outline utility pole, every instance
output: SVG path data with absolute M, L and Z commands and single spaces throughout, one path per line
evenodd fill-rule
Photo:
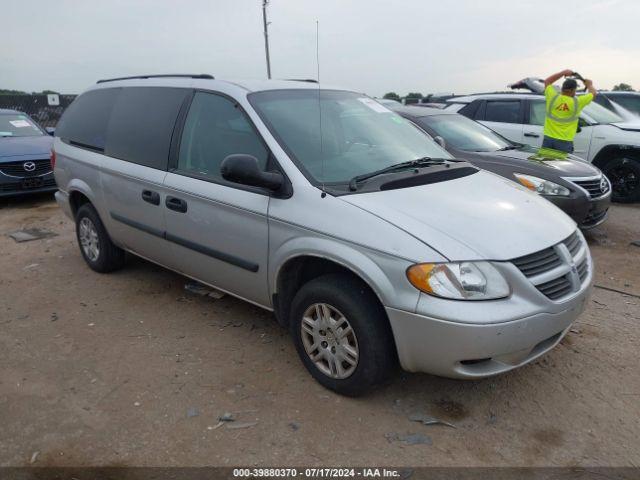
M 269 56 L 268 28 L 269 22 L 267 22 L 267 17 L 266 8 L 268 4 L 268 0 L 263 0 L 262 11 L 263 9 L 263 21 L 264 29 L 265 49 L 266 57 L 267 75 L 268 79 L 271 79 L 270 54 Z

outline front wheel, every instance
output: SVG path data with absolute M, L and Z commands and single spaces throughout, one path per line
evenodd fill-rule
M 640 161 L 634 158 L 620 157 L 611 160 L 605 164 L 602 170 L 612 184 L 612 201 L 622 203 L 630 203 L 640 201 Z
M 319 277 L 306 284 L 297 292 L 291 306 L 291 334 L 300 358 L 307 369 L 316 380 L 325 387 L 343 395 L 354 396 L 362 395 L 388 378 L 396 363 L 396 352 L 390 327 L 384 310 L 373 293 L 361 281 L 348 275 L 332 274 Z

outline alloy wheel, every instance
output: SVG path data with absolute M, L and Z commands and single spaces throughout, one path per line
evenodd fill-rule
M 88 217 L 83 217 L 79 223 L 79 236 L 81 247 L 85 255 L 90 261 L 95 262 L 98 258 L 100 254 L 100 249 L 98 233 L 94 224 Z
M 308 307 L 304 312 L 301 324 L 301 335 L 305 352 L 318 369 L 324 374 L 334 379 L 345 379 L 353 374 L 358 364 L 359 356 L 358 344 L 355 332 L 346 317 L 336 308 L 326 303 L 317 303 Z

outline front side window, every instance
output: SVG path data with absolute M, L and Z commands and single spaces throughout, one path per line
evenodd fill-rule
M 226 157 L 233 154 L 247 154 L 255 157 L 260 167 L 266 170 L 269 153 L 242 110 L 233 102 L 226 98 L 216 94 L 197 92 L 194 97 L 187 116 L 181 139 L 178 161 L 178 170 L 208 177 L 214 180 L 222 180 L 221 171 L 221 164 Z
M 426 157 L 452 159 L 450 155 L 425 134 L 408 121 L 384 107 L 374 100 L 357 93 L 341 91 L 302 89 L 257 92 L 249 95 L 249 100 L 277 140 L 307 176 L 317 183 L 340 184 L 348 183 L 351 178 L 404 162 Z
M 485 120 L 488 121 L 504 123 L 520 123 L 520 101 L 487 101 L 486 105 Z
M 446 144 L 463 151 L 486 152 L 490 152 L 508 148 L 512 145 L 505 139 L 487 127 L 464 116 L 456 114 L 444 114 L 440 115 L 430 115 L 418 118 L 417 123 L 435 132 L 445 140 Z
M 536 101 L 535 100 L 530 102 L 529 122 L 528 123 L 532 125 L 536 125 L 543 126 L 545 122 L 546 114 L 546 104 L 544 100 Z
M 0 137 L 16 137 L 39 136 L 45 135 L 42 131 L 28 116 L 21 114 L 0 114 Z

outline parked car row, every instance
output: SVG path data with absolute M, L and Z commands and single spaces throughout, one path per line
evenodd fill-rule
M 611 99 L 627 98 L 630 109 L 640 100 L 640 95 L 634 92 L 620 95 L 616 92 L 601 92 L 596 97 L 596 101 L 586 106 L 580 114 L 578 131 L 574 140 L 575 155 L 591 163 L 604 172 L 612 186 L 612 200 L 618 202 L 636 202 L 640 200 L 640 117 L 636 118 L 632 115 L 623 120 L 615 106 L 609 109 L 599 103 L 612 104 Z M 459 113 L 483 124 L 511 141 L 528 145 L 538 148 L 542 145 L 545 114 L 545 99 L 539 92 L 542 80 L 533 78 L 528 78 L 511 85 L 512 89 L 528 88 L 530 93 L 511 92 L 478 94 L 450 97 L 444 100 L 444 109 Z
M 66 110 L 57 129 L 51 158 L 59 190 L 55 196 L 61 208 L 74 221 L 81 255 L 92 270 L 105 273 L 124 267 L 127 251 L 274 312 L 277 321 L 288 329 L 304 367 L 324 386 L 345 395 L 360 395 L 389 378 L 398 363 L 406 370 L 469 379 L 499 374 L 529 363 L 557 345 L 585 306 L 593 280 L 593 265 L 587 244 L 576 223 L 546 199 L 556 200 L 569 190 L 565 205 L 583 225 L 590 226 L 587 210 L 606 211 L 608 185 L 597 170 L 570 157 L 550 160 L 539 151 L 528 150 L 452 112 L 403 110 L 395 112 L 360 93 L 298 81 L 226 82 L 203 74 L 103 80 L 84 93 Z M 586 196 L 591 186 L 579 185 L 575 177 L 599 178 L 600 195 Z

